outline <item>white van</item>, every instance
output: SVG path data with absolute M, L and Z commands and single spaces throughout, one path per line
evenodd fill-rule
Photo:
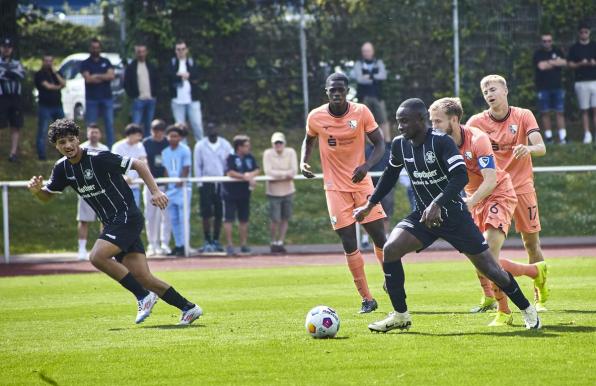
M 62 62 L 59 67 L 59 71 L 66 81 L 66 85 L 62 90 L 62 102 L 64 111 L 66 118 L 72 119 L 83 120 L 85 108 L 85 84 L 84 79 L 80 71 L 81 62 L 85 60 L 89 57 L 89 53 L 78 53 L 67 56 Z M 107 58 L 114 67 L 116 77 L 111 83 L 112 92 L 114 100 L 114 108 L 116 109 L 121 106 L 122 95 L 124 94 L 123 82 L 124 70 L 122 61 L 120 55 L 116 53 L 101 53 L 101 56 Z

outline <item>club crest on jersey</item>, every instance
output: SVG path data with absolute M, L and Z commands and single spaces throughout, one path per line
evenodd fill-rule
M 509 126 L 509 130 L 512 134 L 516 134 L 518 130 L 518 125 L 513 124 Z
M 349 128 L 353 130 L 357 128 L 357 120 L 349 120 L 348 123 Z
M 436 159 L 436 155 L 431 151 L 427 151 L 425 155 L 425 161 L 428 163 L 434 163 Z
M 464 154 L 466 158 L 466 159 L 471 160 L 473 156 L 471 151 L 466 151 Z
M 85 169 L 83 173 L 85 180 L 91 180 L 93 177 L 93 173 L 91 169 Z

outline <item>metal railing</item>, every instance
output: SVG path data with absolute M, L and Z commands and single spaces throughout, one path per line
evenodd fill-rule
M 10 263 L 10 241 L 8 200 L 8 188 L 26 188 L 29 181 L 0 181 L 0 185 L 2 189 L 3 234 L 4 246 L 4 257 L 5 263 Z M 182 188 L 184 192 L 189 184 L 203 182 L 238 182 L 238 179 L 227 177 L 190 177 L 188 178 L 161 178 L 155 179 L 159 184 L 174 183 L 182 182 Z M 533 169 L 535 173 L 556 173 L 579 172 L 596 172 L 596 165 L 580 165 L 578 166 L 558 166 L 536 167 Z M 190 215 L 184 221 L 185 255 L 188 257 L 190 249 Z M 188 195 L 183 194 L 183 207 L 184 213 L 188 213 L 189 209 L 189 204 Z M 276 180 L 267 176 L 258 176 L 254 179 L 259 182 Z M 379 177 L 383 172 L 369 172 L 370 177 Z M 303 175 L 296 175 L 293 180 L 307 180 Z M 358 244 L 360 244 L 360 227 L 356 227 Z M 323 178 L 323 174 L 315 174 L 315 179 L 319 180 Z M 138 179 L 134 183 L 143 183 L 142 179 Z

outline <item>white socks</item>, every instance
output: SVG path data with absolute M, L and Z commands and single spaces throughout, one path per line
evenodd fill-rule
M 79 251 L 86 251 L 86 247 L 87 241 L 86 239 L 79 239 L 78 242 L 79 247 Z

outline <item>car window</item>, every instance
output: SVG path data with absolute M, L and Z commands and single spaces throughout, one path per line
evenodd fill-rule
M 81 61 L 79 60 L 71 60 L 67 62 L 60 68 L 59 72 L 63 75 L 63 77 L 67 80 L 73 79 L 80 73 L 80 69 Z

